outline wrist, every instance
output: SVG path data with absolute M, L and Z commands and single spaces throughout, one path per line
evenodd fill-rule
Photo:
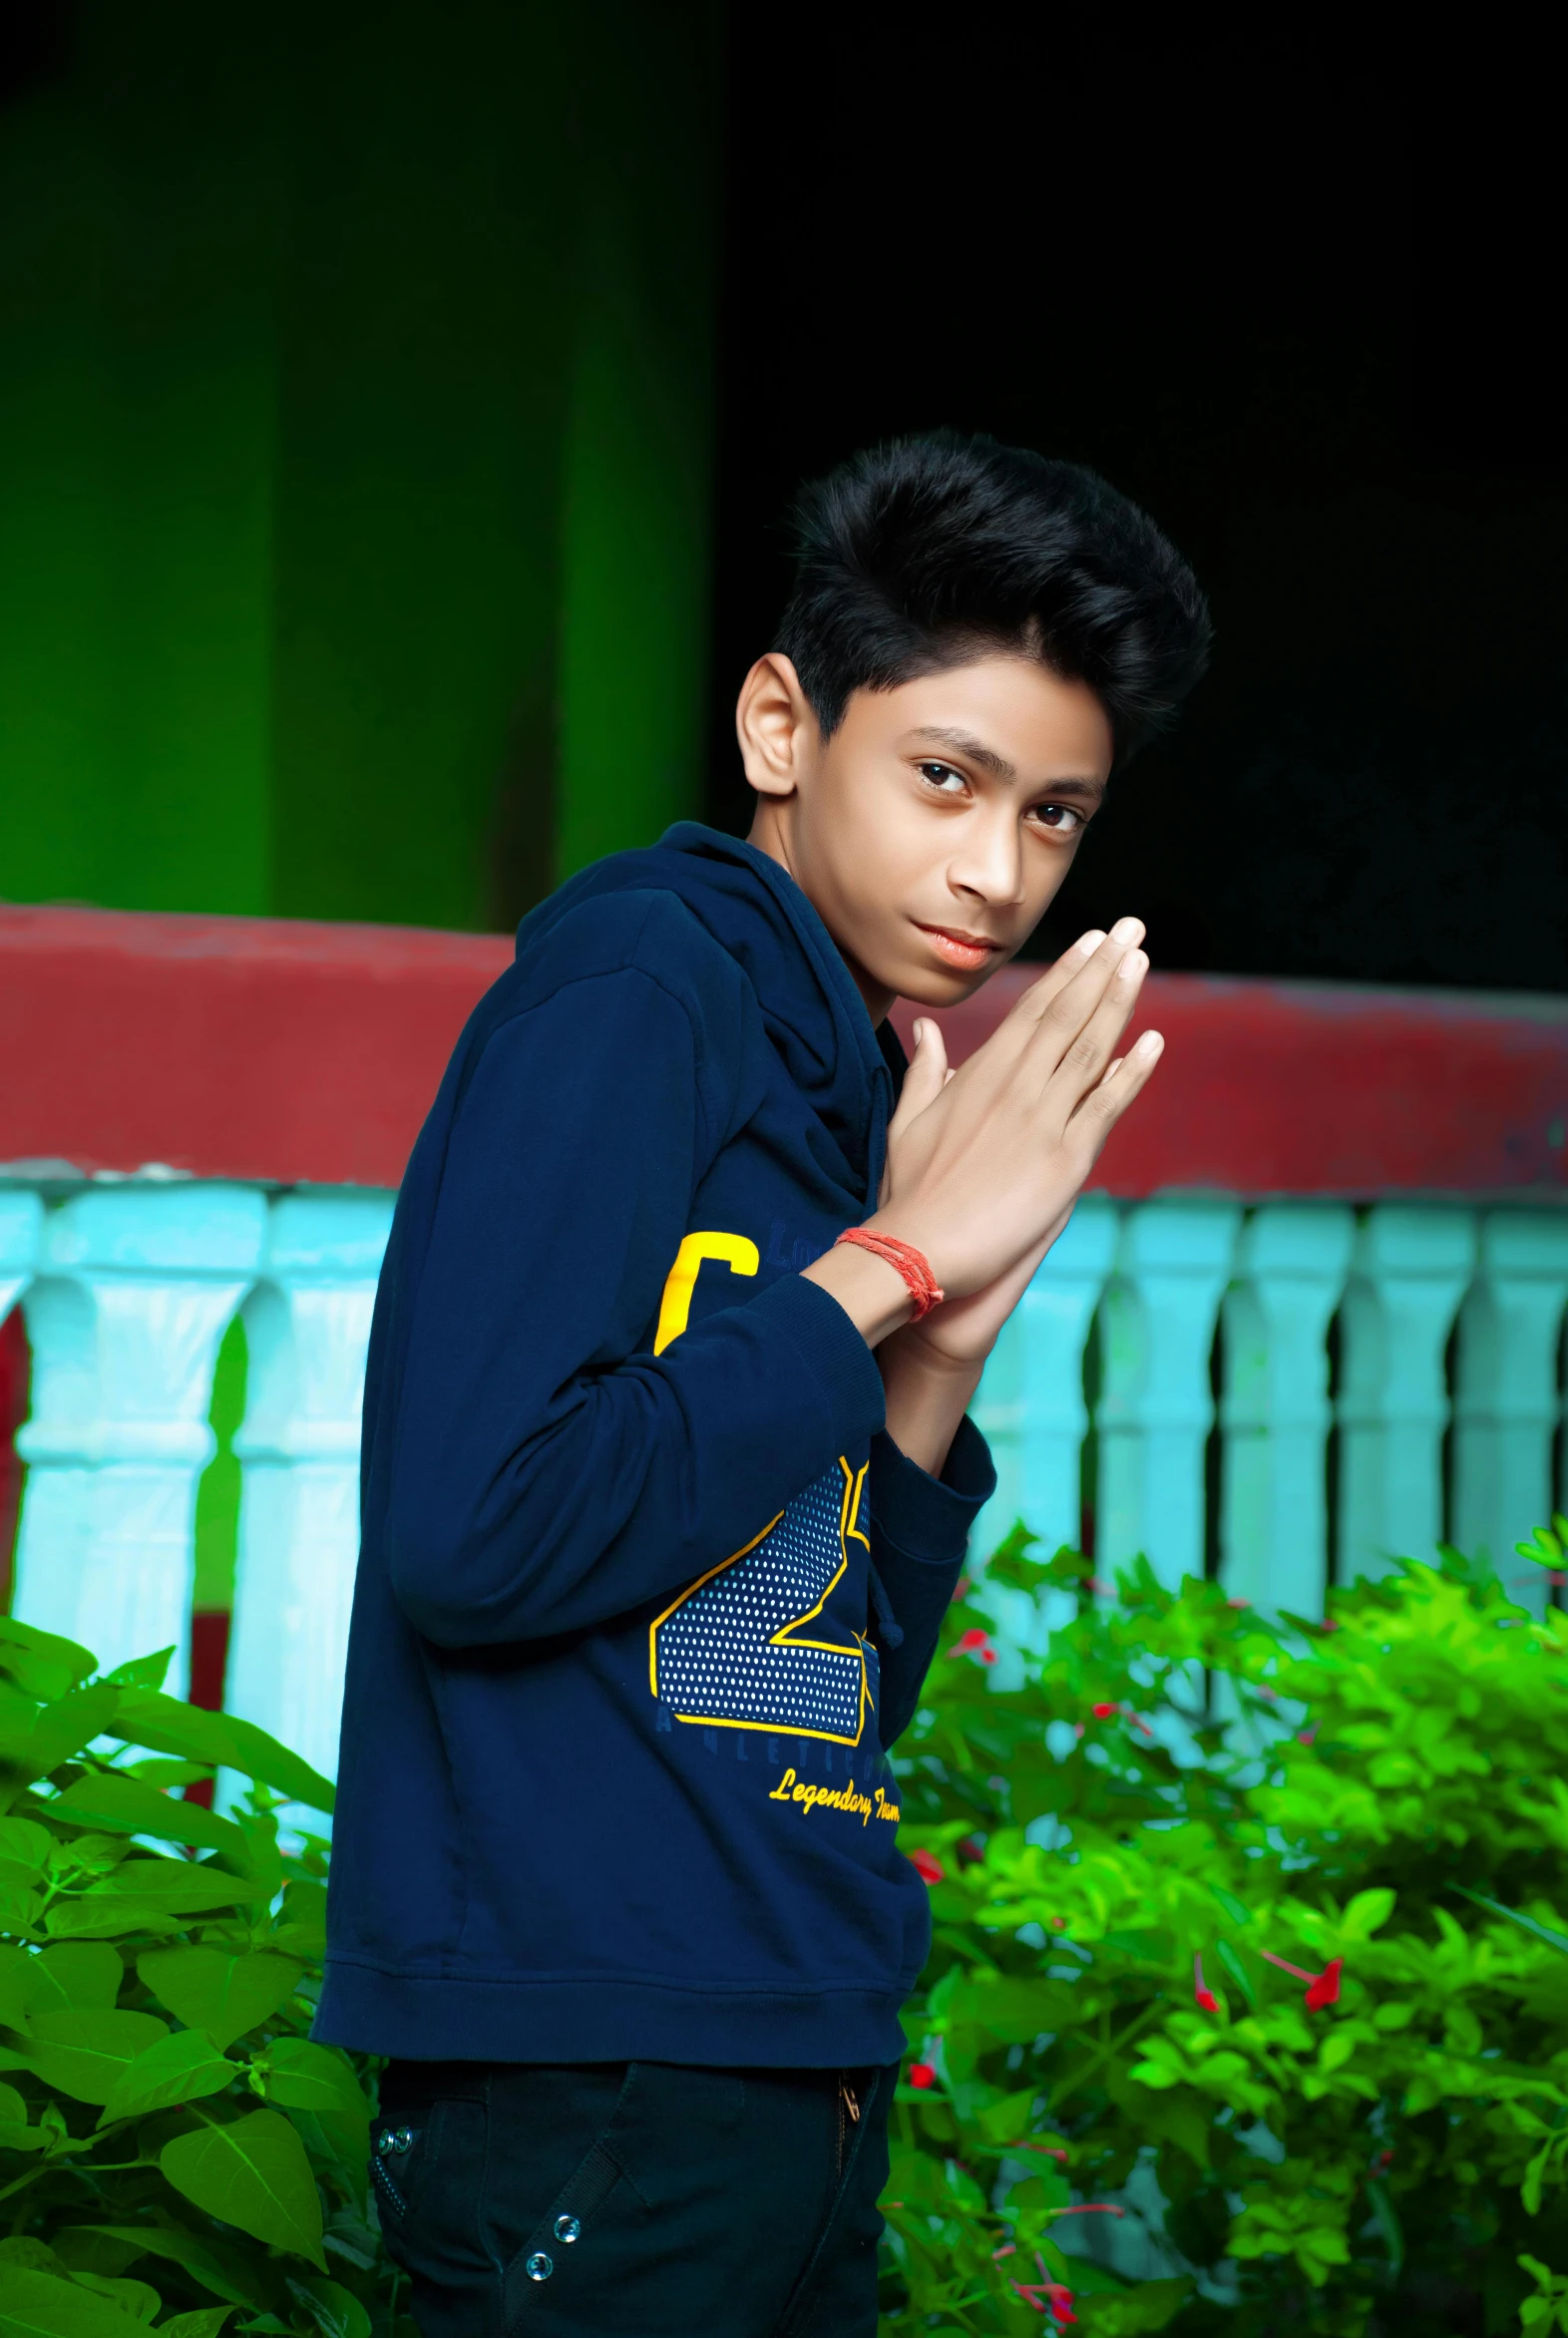
M 980 1383 L 984 1359 L 950 1357 L 923 1339 L 921 1327 L 911 1323 L 883 1342 L 877 1353 L 885 1389 L 885 1421 L 888 1434 L 903 1453 L 931 1475 L 940 1476 L 954 1438 Z
M 873 1350 L 913 1319 L 915 1302 L 908 1284 L 895 1266 L 860 1246 L 836 1245 L 804 1271 L 804 1279 L 814 1282 L 837 1301 Z

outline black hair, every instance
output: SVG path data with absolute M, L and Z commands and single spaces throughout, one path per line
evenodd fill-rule
M 791 515 L 797 574 L 777 638 L 826 734 L 838 728 L 852 690 L 882 690 L 999 649 L 1036 658 L 1063 679 L 1081 680 L 1096 694 L 1110 719 L 1119 763 L 1166 723 L 1205 669 L 1212 632 L 1207 603 L 1188 566 L 1145 513 L 1091 470 L 978 436 L 940 432 L 901 439 L 858 454 L 798 494 Z

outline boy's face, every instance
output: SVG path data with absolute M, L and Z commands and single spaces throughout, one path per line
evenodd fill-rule
M 750 841 L 786 866 L 811 900 L 850 967 L 874 1019 L 880 1020 L 896 995 L 937 1008 L 962 1001 L 1018 951 L 1061 886 L 1086 824 L 1103 798 L 1113 755 L 1113 735 L 1102 705 L 1085 684 L 1061 680 L 1033 660 L 995 654 L 883 691 L 855 690 L 839 728 L 825 740 L 789 660 L 775 652 L 757 661 L 741 690 L 736 722 L 747 776 L 759 798 Z

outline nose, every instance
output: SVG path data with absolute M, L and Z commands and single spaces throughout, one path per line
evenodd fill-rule
M 1017 907 L 1023 900 L 1023 855 L 1017 820 L 1010 806 L 980 804 L 965 824 L 959 850 L 949 865 L 949 882 L 955 892 L 995 908 Z

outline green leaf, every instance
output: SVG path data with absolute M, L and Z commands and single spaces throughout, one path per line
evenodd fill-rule
M 233 2309 L 230 2305 L 195 2309 L 172 2316 L 159 2325 L 160 2338 L 215 2338 Z
M 152 1856 L 127 1858 L 106 1881 L 92 1885 L 84 1896 L 87 1901 L 112 1896 L 147 1901 L 176 1913 L 196 1911 L 238 1903 L 253 1896 L 257 1887 L 252 1877 L 233 1875 L 207 1863 Z
M 196 2133 L 180 2136 L 164 2146 L 159 2161 L 168 2180 L 196 2206 L 262 2241 L 304 2255 L 324 2273 L 320 2200 L 303 2146 L 288 2121 L 273 2111 L 260 2110 L 228 2125 L 206 2124 Z
M 104 1676 L 123 1688 L 157 1691 L 162 1689 L 171 1662 L 176 1652 L 173 1645 L 155 1654 L 129 1661 Z
M 114 1894 L 96 1895 L 58 1900 L 45 1916 L 45 1928 L 53 1940 L 111 1939 L 148 1932 L 165 1936 L 180 1929 L 180 1917 L 150 1900 Z
M 145 2325 L 79 2282 L 47 2272 L 7 2263 L 0 2281 L 0 2338 L 143 2338 Z
M 136 2012 L 74 2009 L 35 2015 L 27 2053 L 28 2063 L 47 2084 L 81 2102 L 105 2106 L 122 2074 L 141 2053 L 167 2034 L 167 2026 L 153 2016 Z
M 100 2126 L 121 2118 L 210 2096 L 226 2089 L 240 2074 L 240 2067 L 215 2049 L 202 2030 L 189 2029 L 160 2038 L 124 2069 L 105 2104 Z
M 1561 1954 L 1568 1955 L 1568 1937 L 1505 1905 L 1492 1898 L 1456 1883 L 1450 1888 L 1495 1916 L 1507 1920 Z
M 1242 1959 L 1232 1945 L 1223 1938 L 1218 1938 L 1215 1945 L 1215 1952 L 1218 1963 L 1223 1966 L 1250 2010 L 1256 2012 L 1258 2004 L 1257 1992 L 1251 1975 L 1247 1970 Z
M 348 2061 L 336 2052 L 303 2039 L 283 2037 L 273 2043 L 267 2056 L 267 2098 L 283 2106 L 351 2120 L 366 2126 L 371 2112 Z
M 275 1948 L 291 1955 L 297 1955 L 309 1962 L 319 1962 L 324 1955 L 326 1887 L 313 1879 L 297 1879 L 285 1885 L 281 1915 L 274 1937 Z
M 299 1757 L 253 1725 L 231 1715 L 210 1713 L 157 1694 L 127 1690 L 120 1701 L 119 1728 L 127 1740 L 152 1751 L 233 1768 L 289 1798 L 330 1814 L 333 1807 L 334 1788 Z
M 121 1704 L 122 1692 L 111 1683 L 102 1683 L 72 1693 L 58 1703 L 44 1706 L 30 1730 L 23 1736 L 8 1735 L 0 1752 L 0 1765 L 23 1784 L 48 1774 L 108 1732 Z
M 288 2289 L 311 2313 L 325 2338 L 371 2338 L 372 2323 L 364 2305 L 351 2292 L 328 2276 L 301 2279 L 287 2278 Z
M 1213 1897 L 1233 1923 L 1240 1927 L 1250 1926 L 1253 1921 L 1252 1913 L 1242 1901 L 1223 1887 L 1210 1883 L 1209 1888 Z
M 54 1841 L 46 1828 L 29 1819 L 15 1816 L 0 1817 L 0 1859 L 12 1861 L 29 1868 L 40 1869 L 46 1865 Z
M 51 1814 L 80 1826 L 143 1835 L 214 1849 L 245 1863 L 245 1839 L 233 1823 L 196 1803 L 160 1791 L 155 1785 L 124 1772 L 98 1770 L 78 1778 L 49 1804 Z
M 70 2276 L 82 2286 L 105 2298 L 145 2325 L 150 2324 L 162 2308 L 162 2300 L 158 2292 L 147 2283 L 121 2276 L 104 2275 L 81 2267 L 72 2267 Z
M 304 1970 L 298 1962 L 268 1952 L 231 1953 L 205 1946 L 151 1949 L 138 1958 L 138 1974 L 155 1997 L 190 2028 L 204 2030 L 218 2047 L 225 2047 L 260 2023 L 290 1998 Z
M 13 1617 L 0 1618 L 0 1669 L 31 1697 L 47 1704 L 64 1698 L 78 1683 L 88 1678 L 96 1669 L 95 1656 L 75 1642 L 40 1630 Z
M 26 2000 L 30 2014 L 67 2010 L 106 2010 L 115 2007 L 126 1970 L 118 1953 L 108 1944 L 84 1943 L 52 1945 L 27 1960 Z
M 123 2226 L 105 2224 L 85 2228 L 134 2245 L 139 2252 L 155 2255 L 176 2263 L 218 2298 L 252 2310 L 264 2309 L 271 2295 L 260 2270 L 241 2248 L 229 2243 L 199 2238 L 181 2225 Z

